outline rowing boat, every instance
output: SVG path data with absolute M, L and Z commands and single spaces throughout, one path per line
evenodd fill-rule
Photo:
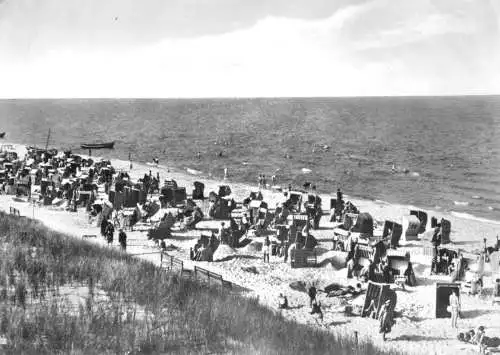
M 95 143 L 81 144 L 81 148 L 84 149 L 113 149 L 114 147 L 114 143 L 116 142 L 112 141 L 114 142 L 99 143 Z

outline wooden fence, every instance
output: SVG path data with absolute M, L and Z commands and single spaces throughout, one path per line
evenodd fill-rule
M 161 255 L 161 259 L 160 263 L 161 267 L 165 267 L 167 271 L 175 271 L 180 273 L 181 275 L 185 270 L 183 261 L 172 256 L 162 251 Z
M 218 285 L 222 286 L 224 285 L 222 276 L 200 267 L 196 266 L 194 268 L 194 275 L 196 280 L 200 280 L 206 282 L 209 286 L 212 285 Z
M 223 288 L 232 289 L 233 285 L 232 283 L 223 279 L 222 275 L 213 272 L 195 265 L 193 270 L 185 268 L 184 262 L 181 260 L 165 252 L 161 252 L 161 260 L 160 264 L 162 268 L 164 268 L 169 272 L 173 272 L 178 273 L 182 276 L 194 276 L 195 279 L 204 282 L 208 284 L 208 286 L 217 285 L 221 286 Z

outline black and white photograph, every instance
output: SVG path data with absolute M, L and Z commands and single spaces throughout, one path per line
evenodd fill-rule
M 487 0 L 0 0 L 0 354 L 121 354 L 242 354 L 467 355 L 500 353 L 500 1 Z

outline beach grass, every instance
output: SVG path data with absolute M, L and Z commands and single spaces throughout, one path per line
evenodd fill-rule
M 335 334 L 319 328 L 315 329 L 286 319 L 281 314 L 261 305 L 257 299 L 245 297 L 168 273 L 152 263 L 138 259 L 115 249 L 102 247 L 50 230 L 40 222 L 26 218 L 13 216 L 0 212 L 0 336 L 7 340 L 1 351 L 8 354 L 52 354 L 56 353 L 85 354 L 225 353 L 252 354 L 389 354 L 364 341 L 357 342 L 352 334 Z M 74 285 L 87 287 L 88 291 L 77 307 L 67 299 L 47 296 Z M 106 293 L 105 302 L 94 295 L 99 291 Z

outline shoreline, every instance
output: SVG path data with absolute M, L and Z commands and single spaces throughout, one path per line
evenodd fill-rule
M 439 218 L 445 218 L 451 221 L 451 244 L 456 243 L 468 251 L 483 246 L 483 239 L 486 238 L 488 244 L 496 243 L 496 236 L 499 235 L 500 221 L 493 220 L 455 211 L 443 211 L 425 208 L 409 204 L 393 203 L 377 199 L 364 199 L 343 191 L 345 201 L 349 200 L 362 212 L 369 212 L 375 220 L 383 222 L 385 219 L 401 223 L 403 215 L 408 214 L 411 209 L 421 210 L 427 212 L 429 221 L 432 216 Z M 230 185 L 234 196 L 235 200 L 240 201 L 247 197 L 250 191 L 259 191 L 258 187 L 248 183 L 214 178 L 211 174 L 202 173 L 194 175 L 189 172 L 189 167 L 180 168 L 161 164 L 157 165 L 150 163 L 137 162 L 132 161 L 133 169 L 129 169 L 130 162 L 122 159 L 111 158 L 105 154 L 92 155 L 92 159 L 99 158 L 108 159 L 117 170 L 123 170 L 129 173 L 134 180 L 140 178 L 151 169 L 153 174 L 160 173 L 160 180 L 173 179 L 177 181 L 179 186 L 184 186 L 188 195 L 190 194 L 194 181 L 201 181 L 205 183 L 205 193 L 207 197 L 210 191 L 218 191 L 218 185 Z M 267 189 L 261 189 L 265 199 L 271 200 L 270 207 L 274 207 L 273 201 L 281 201 L 282 193 Z M 335 192 L 329 194 L 325 193 L 319 194 L 322 199 L 324 211 L 329 210 L 329 197 L 335 198 Z M 1 144 L 10 144 L 22 152 L 28 145 L 5 141 Z M 471 232 L 476 233 L 475 237 L 471 238 Z M 78 154 L 87 158 L 88 154 Z
M 370 202 L 376 203 L 381 201 L 401 208 L 414 209 L 425 211 L 429 214 L 459 218 L 492 224 L 496 224 L 500 227 L 500 219 L 495 219 L 486 213 L 483 214 L 465 210 L 469 206 L 474 206 L 475 202 L 469 202 L 453 201 L 454 204 L 445 207 L 437 205 L 433 206 L 429 205 L 427 206 L 415 204 L 410 202 L 392 201 L 385 201 L 380 196 L 365 196 L 361 195 L 357 196 L 355 191 L 352 195 L 344 193 L 345 197 L 353 201 Z M 196 176 L 204 180 L 223 182 L 223 168 L 218 168 L 216 174 L 212 174 L 212 170 L 206 171 L 200 171 L 194 168 L 192 164 L 178 162 L 171 166 L 160 164 L 160 168 L 191 177 Z M 257 189 L 253 182 L 243 179 L 232 180 L 230 177 L 227 181 L 229 184 L 242 185 Z M 93 155 L 93 157 L 102 157 L 114 161 L 128 164 L 128 160 L 117 157 L 110 157 L 117 154 L 104 154 L 100 155 Z M 330 191 L 321 188 L 321 184 L 318 184 L 318 191 L 321 196 L 335 196 L 336 186 Z M 151 162 L 139 160 L 131 162 L 135 165 L 139 165 L 150 169 L 154 168 Z M 88 151 L 79 147 L 73 147 L 72 151 L 76 154 L 83 156 L 88 156 Z M 0 144 L 10 144 L 18 146 L 27 146 L 31 144 L 27 143 L 17 143 L 3 140 Z M 303 181 L 308 181 L 308 173 L 303 173 Z M 497 210 L 484 205 L 483 207 L 491 212 Z M 295 188 L 302 189 L 301 185 L 294 185 Z M 59 147 L 54 149 L 62 150 L 66 148 Z M 189 172 L 190 171 L 200 173 L 195 175 Z M 310 182 L 314 185 L 314 180 Z M 475 195 L 472 199 L 477 199 Z M 483 200 L 481 196 L 478 200 Z M 283 186 L 287 186 L 286 182 Z M 258 171 L 254 173 L 257 175 Z

